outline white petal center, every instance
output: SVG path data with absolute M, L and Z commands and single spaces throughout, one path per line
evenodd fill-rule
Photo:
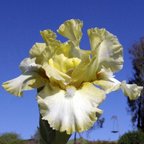
M 76 89 L 75 87 L 71 86 L 69 87 L 67 87 L 66 90 L 65 96 L 68 97 L 73 97 L 75 95 Z

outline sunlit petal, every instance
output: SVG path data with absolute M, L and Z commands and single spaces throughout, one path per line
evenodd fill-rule
M 122 51 L 122 47 L 117 38 L 113 35 L 104 29 L 100 29 L 97 28 L 93 29 L 89 29 L 88 32 L 89 37 L 92 51 L 93 55 L 96 55 L 98 59 L 99 70 L 103 66 L 107 68 L 109 68 L 114 72 L 118 71 L 118 70 L 122 69 L 123 63 Z
M 37 71 L 41 66 L 35 63 L 35 58 L 30 59 L 32 58 L 25 58 L 20 64 L 20 66 L 19 66 L 23 73 L 26 72 L 27 72 L 30 71 L 28 72 L 33 71 Z
M 32 73 L 27 73 L 23 74 L 18 77 L 3 83 L 3 85 L 2 85 L 5 90 L 12 94 L 17 96 L 21 96 L 22 95 L 24 90 L 29 90 L 34 88 L 38 88 L 44 86 L 45 82 L 45 80 L 40 76 L 36 73 L 34 72 L 30 72 Z
M 124 80 L 121 84 L 121 88 L 125 95 L 129 97 L 130 100 L 134 100 L 138 98 L 140 95 L 143 88 L 142 86 L 138 86 L 135 84 L 126 84 L 126 83 Z
M 59 83 L 60 82 L 61 83 L 62 81 L 64 85 L 70 82 L 71 78 L 70 76 L 62 72 L 51 66 L 47 63 L 44 63 L 42 67 L 45 71 L 47 76 L 50 80 L 51 82 L 55 82 L 54 81 Z
M 75 56 L 76 57 L 80 57 L 80 51 L 79 47 L 75 47 L 74 44 L 70 43 L 72 42 L 67 41 L 64 43 L 63 43 L 56 39 L 56 35 L 53 31 L 49 30 L 45 30 L 41 31 L 41 34 L 43 38 L 46 43 L 46 45 L 45 49 L 42 53 L 42 54 L 40 58 L 43 58 L 43 61 L 49 60 L 48 59 L 53 57 L 55 54 L 60 55 L 58 54 L 63 54 L 67 57 L 70 57 L 71 58 Z M 35 49 L 37 50 L 36 47 Z
M 97 80 L 93 82 L 96 86 L 100 86 L 107 94 L 113 91 L 115 91 L 119 89 L 120 87 L 121 82 L 120 84 L 120 82 L 113 78 L 106 80 Z
M 65 22 L 61 25 L 57 31 L 63 36 L 69 39 L 67 42 L 67 45 L 68 43 L 70 49 L 69 50 L 69 55 L 70 57 L 74 57 L 81 58 L 84 52 L 85 53 L 89 53 L 89 51 L 82 50 L 79 48 L 79 44 L 82 36 L 82 32 L 81 30 L 83 26 L 83 22 L 77 19 L 72 19 L 70 20 L 69 20 Z
M 59 45 L 60 41 L 57 41 L 56 38 L 57 37 L 56 34 L 57 33 L 55 33 L 49 29 L 45 30 L 44 30 L 40 32 L 42 36 L 42 37 L 47 45 Z
M 62 132 L 66 131 L 68 135 L 76 131 L 81 132 L 90 128 L 94 123 L 96 119 L 97 119 L 96 114 L 97 113 L 101 114 L 101 110 L 97 108 L 102 101 L 103 101 L 105 97 L 105 93 L 103 91 L 89 83 L 85 83 L 82 87 L 82 88 L 77 90 L 75 87 L 71 86 L 67 87 L 66 91 L 58 88 L 59 87 L 53 87 L 49 85 L 46 86 L 38 95 L 38 102 L 40 107 L 40 111 L 42 115 L 44 120 L 47 120 L 52 128 L 58 130 Z
M 59 27 L 58 32 L 63 36 L 67 38 L 76 46 L 78 46 L 82 36 L 81 28 L 82 30 L 83 25 L 82 21 L 78 20 L 70 19 L 72 20 L 69 20 L 65 22 Z
M 72 74 L 72 78 L 73 82 L 77 85 L 81 84 L 83 82 L 87 82 L 94 81 L 96 79 L 97 63 L 97 59 L 98 58 L 94 57 L 91 59 L 89 55 L 85 55 L 84 57 L 83 55 L 83 58 L 81 62 L 75 69 Z
M 58 53 L 56 52 L 62 52 L 61 49 L 62 46 L 66 46 L 64 45 L 60 42 L 60 41 L 56 39 L 57 36 L 55 35 L 57 34 L 52 31 L 48 29 L 49 30 L 44 30 L 40 32 L 46 44 L 45 52 L 44 50 L 42 54 L 43 60 L 44 61 L 40 63 L 42 64 L 46 62 L 48 62 L 48 60 L 56 54 Z
M 73 71 L 74 68 L 79 64 L 81 60 L 77 58 L 68 58 L 66 57 L 62 54 L 58 55 L 56 55 L 52 58 L 49 60 L 49 65 L 57 69 L 62 72 L 66 73 L 70 73 L 68 72 Z
M 113 74 L 111 70 L 109 69 L 105 69 L 107 68 L 103 67 L 100 72 L 97 73 L 97 78 L 93 83 L 97 86 L 101 87 L 106 93 L 110 93 L 110 92 L 118 90 L 120 88 L 121 82 L 120 82 L 116 79 L 115 79 Z
M 46 44 L 44 43 L 35 43 L 31 49 L 30 48 L 29 54 L 30 52 L 30 57 L 33 58 L 37 59 L 36 60 L 36 63 L 42 63 L 43 60 L 47 58 L 45 58 L 46 54 Z

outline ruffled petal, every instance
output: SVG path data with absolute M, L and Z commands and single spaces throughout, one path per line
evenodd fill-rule
M 62 72 L 67 73 L 71 73 L 75 67 L 79 64 L 81 60 L 77 58 L 68 58 L 66 57 L 62 54 L 58 55 L 55 55 L 54 57 L 49 60 L 49 65 L 53 67 Z
M 83 25 L 82 21 L 74 19 L 73 19 L 66 21 L 61 25 L 57 31 L 63 36 L 67 38 L 76 46 L 78 46 L 80 42 L 82 36 L 82 32 L 81 30 L 83 26 Z
M 51 45 L 56 46 L 60 44 L 60 41 L 56 40 L 56 36 L 57 38 L 56 33 L 55 34 L 52 30 L 48 29 L 46 30 L 40 31 L 42 37 L 45 42 L 48 46 Z
M 139 97 L 142 89 L 144 88 L 140 86 L 138 86 L 135 84 L 126 84 L 126 82 L 125 81 L 121 82 L 114 78 L 114 77 L 111 71 L 110 70 L 110 69 L 103 68 L 98 74 L 97 72 L 97 78 L 99 78 L 92 83 L 95 84 L 95 85 L 100 87 L 107 93 L 111 93 L 109 92 L 115 91 L 121 88 L 124 94 L 125 95 L 129 97 L 131 101 L 132 100 L 133 100 Z
M 36 58 L 36 63 L 40 63 L 39 64 L 43 62 L 45 58 L 46 60 L 48 54 L 49 56 L 49 53 L 46 53 L 46 44 L 44 43 L 35 43 L 31 49 L 30 48 L 29 54 L 30 52 L 30 57 L 32 58 Z
M 97 59 L 98 58 L 94 57 L 91 59 L 89 55 L 85 55 L 84 57 L 83 55 L 83 58 L 81 62 L 75 69 L 72 74 L 72 78 L 74 85 L 80 86 L 79 85 L 83 82 L 90 82 L 96 80 L 97 63 Z
M 90 41 L 92 51 L 93 55 L 96 55 L 98 59 L 99 70 L 103 66 L 107 68 L 109 68 L 113 71 L 112 72 L 120 71 L 118 70 L 122 69 L 123 63 L 123 59 L 122 52 L 123 50 L 121 45 L 116 37 L 104 29 L 100 29 L 96 28 L 94 29 L 90 29 L 88 30 L 88 34 Z
M 20 66 L 19 66 L 23 73 L 26 72 L 30 71 L 28 72 L 33 71 L 38 71 L 36 70 L 40 69 L 41 66 L 35 63 L 35 58 L 30 59 L 32 58 L 25 58 L 20 64 Z
M 65 85 L 69 83 L 71 81 L 71 77 L 68 75 L 62 72 L 51 66 L 47 63 L 44 63 L 42 67 L 45 71 L 47 76 L 50 80 L 52 83 L 57 83 L 61 85 L 61 82 Z
M 23 74 L 11 80 L 4 82 L 2 86 L 6 90 L 10 93 L 17 96 L 21 96 L 22 95 L 24 90 L 29 90 L 34 88 L 38 88 L 44 86 L 46 82 L 47 80 L 48 82 L 47 76 L 46 78 L 45 72 L 42 68 L 41 65 L 36 64 L 35 62 L 35 58 L 25 58 L 20 64 L 20 66 L 19 66 L 23 73 Z
M 140 95 L 143 88 L 142 86 L 138 86 L 135 84 L 126 84 L 126 83 L 124 80 L 121 84 L 121 88 L 124 94 L 129 97 L 130 100 L 134 100 L 138 98 Z
M 97 86 L 101 87 L 107 94 L 113 91 L 115 91 L 119 89 L 121 84 L 121 82 L 120 82 L 116 79 L 115 79 L 113 74 L 111 70 L 109 69 L 105 69 L 107 68 L 103 67 L 100 72 L 97 73 L 97 81 L 96 79 L 93 83 Z
M 45 85 L 45 81 L 41 76 L 34 72 L 28 73 L 30 72 L 23 74 L 18 77 L 3 83 L 3 85 L 2 85 L 5 90 L 12 94 L 17 96 L 21 96 L 22 95 L 24 90 L 30 90 L 34 88 L 38 88 L 43 86 Z
M 62 47 L 63 46 L 66 46 L 61 43 L 61 42 L 56 39 L 57 36 L 56 35 L 54 32 L 48 29 L 49 30 L 44 30 L 40 32 L 46 44 L 45 52 L 44 50 L 42 54 L 43 60 L 41 63 L 42 64 L 46 62 L 48 62 L 49 59 L 53 57 L 53 56 L 59 52 L 60 53 L 64 52 L 60 50 L 62 50 L 61 46 Z
M 56 54 L 58 55 L 60 54 L 64 54 L 65 56 L 70 58 L 75 57 L 80 57 L 80 50 L 79 48 L 74 46 L 72 43 L 67 41 L 68 42 L 63 43 L 59 41 L 56 39 L 56 35 L 53 31 L 49 30 L 43 30 L 45 31 L 41 31 L 41 34 L 46 44 L 46 48 L 45 49 L 42 53 L 41 57 L 39 58 L 43 58 L 43 61 L 49 60 L 51 58 Z
M 120 88 L 120 84 L 121 84 L 119 81 L 114 78 L 109 78 L 111 79 L 103 80 L 97 80 L 93 82 L 95 85 L 101 87 L 107 94 L 113 91 L 115 91 L 119 89 Z
M 41 91 L 38 94 L 37 100 L 38 100 L 40 111 L 42 115 L 44 120 L 47 120 L 51 127 L 56 130 L 62 132 L 66 131 L 67 134 L 70 134 L 76 131 L 81 132 L 86 130 L 90 128 L 94 123 L 97 120 L 96 113 L 101 114 L 102 112 L 101 110 L 97 108 L 102 101 L 103 101 L 105 97 L 105 93 L 103 91 L 89 83 L 85 83 L 81 88 L 77 90 L 75 87 L 71 86 L 67 87 L 66 91 L 58 88 L 59 87 L 54 87 L 50 85 L 48 85 Z
M 69 20 L 65 22 L 61 25 L 57 31 L 63 36 L 69 39 L 66 43 L 69 45 L 69 56 L 67 56 L 72 58 L 73 57 L 81 58 L 83 54 L 89 53 L 89 51 L 83 50 L 82 51 L 79 47 L 79 44 L 82 36 L 82 32 L 81 30 L 83 26 L 83 22 L 77 19 L 73 19 Z

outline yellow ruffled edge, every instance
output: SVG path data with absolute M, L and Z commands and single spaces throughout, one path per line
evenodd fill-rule
M 101 102 L 105 99 L 105 95 L 104 91 L 103 91 L 89 83 L 85 83 L 81 89 L 76 91 L 75 96 L 76 97 L 68 97 L 70 98 L 65 97 L 66 92 L 65 91 L 58 88 L 59 87 L 54 87 L 49 85 L 42 90 L 42 91 L 38 93 L 37 100 L 39 105 L 40 111 L 44 120 L 47 120 L 50 125 L 52 128 L 61 132 L 66 132 L 67 134 L 71 134 L 76 131 L 77 132 L 81 132 L 89 129 L 94 124 L 97 119 L 97 117 L 96 116 L 101 114 L 103 112 L 98 108 L 97 108 Z M 85 107 L 78 109 L 77 108 L 81 106 L 85 106 Z M 70 104 L 73 100 L 75 104 Z M 68 118 L 70 121 L 66 122 Z M 48 90 L 50 89 L 51 91 Z

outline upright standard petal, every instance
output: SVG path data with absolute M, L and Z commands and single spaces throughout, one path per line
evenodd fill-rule
M 72 78 L 68 75 L 62 72 L 51 66 L 47 63 L 44 63 L 42 67 L 45 71 L 48 78 L 49 78 L 50 82 L 54 83 L 52 84 L 57 84 L 62 86 L 62 88 L 64 84 L 65 85 L 69 83 L 70 83 L 71 79 Z
M 45 51 L 42 51 L 41 55 L 40 59 L 41 58 L 40 64 L 42 64 L 46 62 L 58 52 L 56 51 L 60 51 L 61 49 L 61 47 L 62 43 L 56 39 L 56 34 L 52 31 L 48 29 L 49 30 L 44 30 L 40 32 L 42 36 L 42 37 L 44 40 L 46 44 L 46 46 L 44 50 Z
M 140 95 L 143 88 L 142 86 L 138 86 L 135 84 L 126 84 L 126 83 L 124 80 L 121 84 L 121 88 L 125 95 L 129 97 L 130 100 L 134 100 L 138 98 Z
M 54 57 L 49 60 L 49 65 L 64 73 L 66 73 L 70 74 L 77 65 L 80 65 L 78 64 L 82 61 L 81 60 L 75 57 L 73 58 L 69 58 L 65 56 L 63 55 L 65 54 L 61 54 L 59 55 L 55 55 Z
M 44 43 L 35 43 L 31 49 L 30 48 L 29 54 L 30 52 L 30 57 L 33 58 L 37 59 L 36 60 L 36 63 L 41 64 L 44 60 L 45 59 L 48 57 L 46 56 L 50 54 L 47 52 L 46 54 L 46 44 Z
M 43 61 L 47 61 L 55 55 L 63 54 L 67 57 L 70 57 L 71 58 L 76 55 L 76 56 L 79 55 L 77 56 L 81 55 L 79 53 L 79 48 L 75 48 L 72 43 L 68 42 L 68 41 L 64 43 L 63 43 L 56 39 L 56 35 L 53 31 L 49 30 L 45 30 L 41 31 L 41 34 L 46 44 L 45 43 L 45 48 L 43 48 L 44 50 L 42 51 L 42 45 L 34 45 L 34 46 L 30 52 L 30 53 L 33 57 L 34 54 L 36 57 L 36 61 L 40 60 L 39 61 L 39 63 L 41 59 L 42 62 L 40 63 L 43 63 Z M 37 54 L 39 51 L 43 53 L 39 54 Z M 39 50 L 38 49 L 38 48 L 41 49 L 41 51 Z
M 67 20 L 69 21 L 63 22 L 65 23 L 61 25 L 57 31 L 63 36 L 67 38 L 76 46 L 78 46 L 80 42 L 82 36 L 82 32 L 81 30 L 83 26 L 83 25 L 82 21 L 74 19 L 70 19 L 72 20 Z
M 88 30 L 88 34 L 90 41 L 92 52 L 94 56 L 95 54 L 98 59 L 99 70 L 103 66 L 107 68 L 109 68 L 113 71 L 112 72 L 120 71 L 118 70 L 122 69 L 123 63 L 122 51 L 123 51 L 122 47 L 117 38 L 113 35 L 104 29 L 100 29 L 96 28 L 94 29 L 90 29 Z
M 59 41 L 56 40 L 56 36 L 57 38 L 56 33 L 55 34 L 52 30 L 48 29 L 46 30 L 40 31 L 42 37 L 46 44 L 49 45 L 53 44 L 56 45 L 57 44 L 58 46 L 59 42 Z
M 101 114 L 101 110 L 97 108 L 102 101 L 104 100 L 105 96 L 105 95 L 104 91 L 103 91 L 89 83 L 84 83 L 81 89 L 77 89 L 73 86 L 69 86 L 64 90 L 58 88 L 51 85 L 47 85 L 43 90 L 38 93 L 38 97 L 37 97 L 41 114 L 42 114 L 44 120 L 47 120 L 51 127 L 56 130 L 62 132 L 66 131 L 67 134 L 70 134 L 76 131 L 81 132 L 90 128 L 94 123 L 97 120 L 96 113 Z
M 90 55 L 86 55 L 84 56 L 83 57 L 83 58 L 80 64 L 76 67 L 72 73 L 72 80 L 73 84 L 78 86 L 81 85 L 82 82 L 91 82 L 95 80 L 96 80 L 96 72 L 98 67 L 97 66 L 97 58 L 95 57 L 94 56 L 91 60 Z
M 69 44 L 69 56 L 70 58 L 75 57 L 81 58 L 84 52 L 85 53 L 89 53 L 89 51 L 81 50 L 79 47 L 80 42 L 82 35 L 82 30 L 81 30 L 83 26 L 83 22 L 77 19 L 73 19 L 69 20 L 65 22 L 61 25 L 57 31 L 63 36 L 69 39 L 66 43 L 67 43 L 68 46 Z

